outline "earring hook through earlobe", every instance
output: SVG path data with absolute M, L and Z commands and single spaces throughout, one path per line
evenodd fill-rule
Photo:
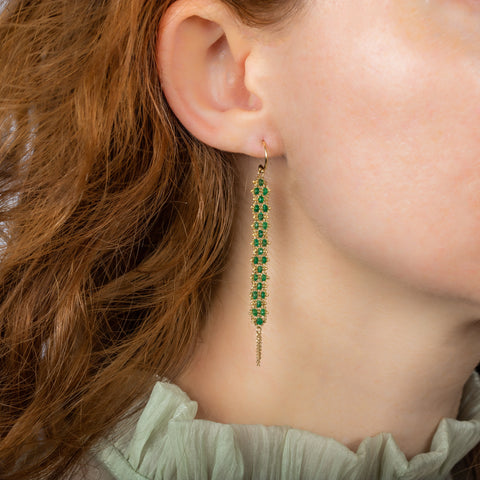
M 262 140 L 262 142 L 264 149 L 265 157 L 265 161 L 264 165 L 259 165 L 259 170 L 265 171 L 266 167 L 267 167 L 268 159 L 268 155 L 267 148 L 265 140 Z

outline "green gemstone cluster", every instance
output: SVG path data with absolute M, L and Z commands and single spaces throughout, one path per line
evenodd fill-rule
M 252 322 L 257 328 L 263 326 L 266 322 L 267 313 L 266 304 L 267 293 L 266 288 L 266 283 L 269 277 L 267 272 L 268 260 L 268 236 L 267 234 L 269 225 L 268 220 L 269 207 L 268 205 L 269 189 L 263 175 L 263 170 L 259 170 L 257 177 L 253 182 L 253 188 L 251 191 L 253 195 L 252 210 L 253 217 L 252 230 L 253 239 L 252 243 L 253 251 L 252 261 L 251 290 L 251 298 L 250 315 Z

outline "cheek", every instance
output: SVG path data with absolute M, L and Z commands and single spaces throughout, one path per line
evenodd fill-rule
M 335 245 L 384 273 L 397 277 L 420 288 L 447 295 L 460 296 L 480 302 L 480 193 L 480 182 L 478 172 L 468 173 L 468 168 L 454 176 L 455 168 L 444 170 L 436 165 L 408 166 L 397 162 L 399 158 L 387 158 L 387 151 L 382 159 L 380 149 L 366 157 L 357 157 L 358 153 L 347 149 L 336 156 L 338 163 L 325 168 L 313 159 L 296 177 L 302 186 L 299 190 L 305 196 L 302 205 L 308 205 L 308 214 L 321 233 Z
M 290 65 L 286 71 L 293 72 L 283 83 L 298 92 L 294 102 L 277 118 L 299 118 L 298 122 L 282 122 L 288 161 L 294 170 L 311 218 L 330 241 L 378 269 L 424 289 L 480 302 L 480 130 L 475 127 L 480 115 L 480 58 L 469 62 L 467 54 L 457 50 L 450 55 L 446 49 L 419 42 L 411 45 L 407 39 L 387 35 L 384 28 L 360 26 L 360 30 L 340 35 L 342 24 L 338 21 L 335 38 L 312 36 L 307 42 L 318 42 L 310 51 L 319 53 L 304 56 L 296 66 Z

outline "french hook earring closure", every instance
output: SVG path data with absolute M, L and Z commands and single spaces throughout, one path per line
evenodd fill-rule
M 262 140 L 262 142 L 264 149 L 264 165 L 259 165 L 259 168 L 264 172 L 266 169 L 268 161 L 268 153 L 266 144 L 265 140 Z

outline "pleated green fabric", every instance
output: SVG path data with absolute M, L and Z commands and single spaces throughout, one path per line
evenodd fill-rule
M 390 433 L 383 433 L 365 438 L 355 453 L 334 439 L 301 430 L 280 426 L 244 425 L 223 424 L 196 419 L 197 405 L 176 385 L 160 381 L 156 383 L 145 407 L 138 415 L 118 425 L 114 441 L 103 440 L 92 451 L 98 467 L 98 478 L 126 480 L 171 480 L 212 479 L 219 480 L 262 479 L 282 480 L 313 479 L 364 480 L 387 479 L 410 480 L 450 480 L 452 467 L 480 442 L 480 375 L 474 371 L 464 387 L 461 405 L 456 419 L 446 417 L 440 421 L 433 438 L 429 452 L 416 455 L 408 461 Z

